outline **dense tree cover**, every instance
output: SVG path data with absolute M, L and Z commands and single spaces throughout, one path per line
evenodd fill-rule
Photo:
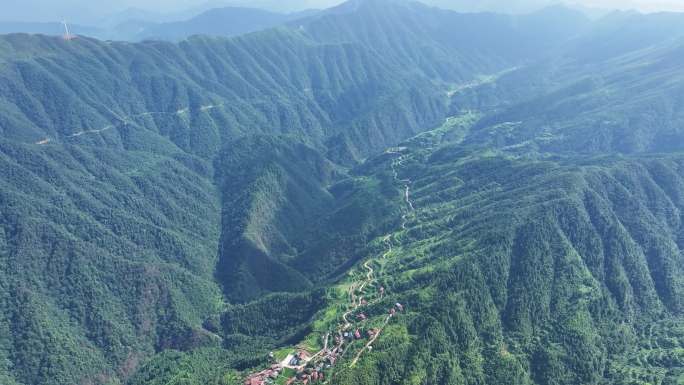
M 381 184 L 362 179 L 333 183 L 340 178 L 340 169 L 314 150 L 290 138 L 254 136 L 240 140 L 229 146 L 227 151 L 217 158 L 216 168 L 223 198 L 223 227 L 227 230 L 222 235 L 217 276 L 224 286 L 226 296 L 240 303 L 257 297 L 265 291 L 299 291 L 304 290 L 333 276 L 350 263 L 374 236 L 375 230 L 385 222 L 384 218 L 392 213 L 392 206 L 387 204 Z
M 682 343 L 684 164 L 681 158 L 681 41 L 678 16 L 619 17 L 585 30 L 588 20 L 560 8 L 528 16 L 460 15 L 407 2 L 353 1 L 293 25 L 230 39 L 198 37 L 176 44 L 150 41 L 138 44 L 20 35 L 0 36 L 0 382 L 12 384 L 236 384 L 252 369 L 268 364 L 268 351 L 299 343 L 315 345 L 344 307 L 338 290 L 359 274 L 358 262 L 385 252 L 384 235 L 392 233 L 393 252 L 377 272 L 389 295 L 370 309 L 374 323 L 398 300 L 409 310 L 393 321 L 355 369 L 335 371 L 331 381 L 340 384 L 675 384 L 682 380 Z M 581 42 L 635 28 L 646 26 L 650 34 L 607 50 Z M 407 177 L 416 211 L 409 214 L 403 204 L 405 190 L 396 181 Z M 420 132 L 393 151 L 381 152 Z M 585 67 L 575 62 L 592 57 Z
M 243 134 L 274 133 L 291 134 L 320 148 L 332 137 L 340 138 L 330 150 L 338 152 L 337 158 L 349 160 L 415 132 L 422 126 L 434 123 L 446 110 L 444 99 L 419 75 L 407 77 L 399 76 L 400 68 L 391 71 L 369 51 L 356 45 L 313 45 L 295 31 L 275 30 L 229 40 L 198 38 L 179 44 L 148 42 L 135 45 L 124 43 L 104 43 L 83 38 L 67 42 L 52 38 L 11 35 L 2 38 L 11 61 L 2 67 L 3 116 L 0 125 L 5 138 L 33 143 L 47 139 L 56 142 L 105 145 L 129 149 L 153 150 L 163 144 L 154 139 L 154 134 L 162 135 L 185 151 L 205 157 L 212 157 L 220 151 L 222 142 Z M 372 135 L 366 131 L 366 127 L 381 128 L 385 135 Z
M 143 355 L 167 347 L 186 348 L 208 339 L 199 328 L 203 315 L 219 312 L 221 300 L 220 293 L 212 280 L 219 221 L 218 203 L 212 189 L 210 166 L 181 152 L 164 155 L 74 146 L 40 148 L 3 141 L 0 145 L 2 221 L 1 232 L 2 268 L 2 354 L 11 364 L 7 367 L 21 383 L 68 383 L 91 377 L 120 375 L 131 371 Z
M 562 7 L 552 7 L 532 14 L 516 16 L 487 13 L 477 14 L 462 14 L 427 6 L 419 2 L 399 0 L 350 0 L 331 10 L 312 17 L 309 23 L 298 21 L 293 25 L 303 25 L 307 34 L 319 40 L 330 42 L 358 42 L 382 54 L 386 61 L 403 63 L 413 69 L 419 69 L 433 78 L 449 81 L 471 81 L 474 75 L 489 74 L 543 57 L 548 49 L 572 38 L 587 25 L 588 21 L 582 13 Z
M 148 356 L 163 349 L 217 344 L 216 336 L 206 330 L 221 310 L 220 283 L 230 299 L 244 300 L 269 290 L 299 290 L 344 272 L 383 214 L 383 199 L 374 192 L 380 187 L 360 181 L 326 186 L 334 180 L 317 169 L 297 169 L 313 158 L 326 168 L 325 156 L 345 164 L 438 122 L 446 111 L 446 101 L 428 75 L 415 72 L 405 63 L 388 61 L 367 42 L 332 43 L 305 33 L 297 26 L 226 40 L 199 37 L 179 44 L 149 42 L 138 44 L 103 42 L 81 37 L 70 41 L 39 36 L 11 35 L 0 37 L 0 131 L 2 135 L 2 331 L 2 372 L 23 384 L 97 382 L 127 378 Z M 235 249 L 221 246 L 240 238 L 265 241 L 273 247 L 253 249 L 266 255 L 267 266 L 252 265 L 255 277 L 279 264 L 290 275 L 274 274 L 269 282 L 245 283 L 242 291 L 227 290 L 243 283 L 231 281 L 235 271 L 224 268 Z M 229 174 L 255 161 L 230 151 L 241 146 L 252 156 L 271 152 L 270 143 L 234 142 L 237 137 L 256 133 L 289 135 L 282 146 L 295 155 L 272 159 L 266 156 L 253 178 Z M 308 190 L 321 204 L 312 208 L 301 197 L 296 205 L 287 202 Z M 268 222 L 263 216 L 271 206 L 278 215 Z M 271 235 L 284 225 L 282 241 Z M 248 233 L 238 224 L 253 221 Z M 289 191 L 285 199 L 277 195 L 281 188 Z M 328 219 L 313 220 L 324 211 Z M 317 229 L 300 240 L 306 229 Z M 304 149 L 308 157 L 297 161 Z
M 244 134 L 267 133 L 292 134 L 324 151 L 335 161 L 357 160 L 435 124 L 444 117 L 446 108 L 442 83 L 467 80 L 478 74 L 500 71 L 528 61 L 545 47 L 573 36 L 585 21 L 576 14 L 565 17 L 568 21 L 562 29 L 555 24 L 543 25 L 548 15 L 534 15 L 519 19 L 494 15 L 478 15 L 476 21 L 459 14 L 402 2 L 395 4 L 377 0 L 351 4 L 288 26 L 229 39 L 193 38 L 178 44 L 151 41 L 138 44 L 96 41 L 85 37 L 69 41 L 44 36 L 8 35 L 1 37 L 0 98 L 3 104 L 0 125 L 4 138 L 33 143 L 46 139 L 57 142 L 84 143 L 149 149 L 151 133 L 159 133 L 187 152 L 207 156 L 216 155 L 223 141 Z M 541 39 L 529 40 L 530 30 L 540 26 L 549 30 Z M 373 22 L 379 11 L 383 13 L 383 24 Z M 510 51 L 511 46 L 522 47 L 523 42 L 530 48 Z M 425 31 L 415 25 L 435 26 Z M 473 33 L 482 27 L 487 33 Z
M 679 63 L 684 59 L 684 31 L 681 27 L 681 15 L 634 15 L 619 17 L 615 15 L 567 47 L 565 57 L 548 59 L 503 74 L 498 78 L 454 90 L 452 97 L 452 109 L 455 114 L 472 109 L 489 113 L 465 141 L 470 144 L 500 147 L 518 147 L 520 153 L 535 151 L 566 152 L 591 154 L 611 152 L 632 153 L 678 151 L 684 139 L 682 124 L 684 117 L 684 80 Z M 620 40 L 609 47 L 602 46 L 606 40 L 613 41 L 618 35 Z
M 247 354 L 243 351 L 234 351 L 230 352 L 224 349 L 203 348 L 187 353 L 171 350 L 165 351 L 157 356 L 140 371 L 129 380 L 130 385 L 187 385 L 200 384 L 215 385 L 237 385 L 243 383 L 241 375 L 233 367 L 239 366 Z
M 255 337 L 271 337 L 275 342 L 292 337 L 311 320 L 313 316 L 324 304 L 325 294 L 321 289 L 313 292 L 297 294 L 282 293 L 269 295 L 249 304 L 234 306 L 222 314 L 222 330 L 227 336 L 238 334 Z
M 678 155 L 670 157 L 526 160 L 502 155 L 492 156 L 450 145 L 433 151 L 415 150 L 405 163 L 399 176 L 412 179 L 414 205 L 418 208 L 405 229 L 393 237 L 399 242 L 385 267 L 385 284 L 393 295 L 386 304 L 401 301 L 409 310 L 376 343 L 373 350 L 355 370 L 342 369 L 333 384 L 471 384 L 678 383 L 682 374 L 682 302 L 684 287 L 682 255 L 682 197 L 684 193 L 684 159 Z

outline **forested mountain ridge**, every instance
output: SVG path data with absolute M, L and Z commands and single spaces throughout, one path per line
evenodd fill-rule
M 199 39 L 178 45 L 156 42 L 134 45 L 126 43 L 103 43 L 82 38 L 68 42 L 50 38 L 9 36 L 4 44 L 21 49 L 13 55 L 19 58 L 29 56 L 27 60 L 12 60 L 4 66 L 3 85 L 9 103 L 2 127 L 5 138 L 30 142 L 49 141 L 84 142 L 105 140 L 111 145 L 135 149 L 138 136 L 159 134 L 168 138 L 184 150 L 210 157 L 220 149 L 221 141 L 250 132 L 286 133 L 298 136 L 320 148 L 325 140 L 336 135 L 342 137 L 340 143 L 354 147 L 338 149 L 343 157 L 353 158 L 356 151 L 369 151 L 364 147 L 381 145 L 386 138 L 378 137 L 378 144 L 358 140 L 361 119 L 370 120 L 386 126 L 382 113 L 386 110 L 405 123 L 398 129 L 416 132 L 420 125 L 434 121 L 445 108 L 443 97 L 425 89 L 425 78 L 404 79 L 385 71 L 385 67 L 361 48 L 348 45 L 332 46 L 310 45 L 294 32 L 272 31 L 267 33 L 228 40 Z M 361 105 L 341 96 L 376 100 L 377 108 L 364 114 Z M 403 110 L 394 102 L 414 98 L 421 109 Z M 35 46 L 62 54 L 45 56 L 44 50 L 36 56 Z M 72 69 L 86 67 L 87 77 Z M 341 126 L 352 126 L 345 132 L 339 132 Z M 22 45 L 31 47 L 29 52 L 21 51 Z M 32 81 L 41 85 L 41 89 L 32 86 Z M 390 137 L 400 134 L 388 131 Z
M 418 2 L 406 1 L 369 0 L 365 1 L 350 1 L 308 19 L 294 22 L 292 26 L 300 26 L 307 34 L 320 41 L 331 42 L 350 42 L 359 43 L 395 62 L 399 62 L 413 69 L 418 68 L 434 79 L 439 79 L 449 82 L 464 82 L 472 80 L 473 76 L 490 74 L 522 64 L 532 62 L 545 55 L 548 48 L 577 36 L 587 26 L 588 20 L 581 13 L 562 7 L 552 7 L 529 15 L 515 16 L 486 13 L 478 14 L 463 14 L 429 7 Z M 541 30 L 546 32 L 542 35 L 537 32 Z
M 21 383 L 71 383 L 88 379 L 126 377 L 141 358 L 159 349 L 197 345 L 202 340 L 211 341 L 211 337 L 192 325 L 201 325 L 204 316 L 221 310 L 220 292 L 211 278 L 215 261 L 215 245 L 219 236 L 219 206 L 211 179 L 210 169 L 197 160 L 180 153 L 164 155 L 72 146 L 35 147 L 2 140 L 2 147 L 2 304 L 2 337 L 3 373 L 9 373 Z M 117 371 L 106 371 L 112 363 L 121 363 Z
M 243 6 L 226 6 L 226 4 L 206 3 L 203 7 L 174 14 L 157 14 L 138 9 L 131 9 L 105 18 L 101 20 L 88 22 L 84 25 L 67 23 L 70 32 L 74 34 L 104 40 L 139 42 L 145 40 L 181 41 L 196 35 L 231 37 L 276 27 L 291 21 L 307 17 L 317 13 L 317 9 L 290 13 L 271 12 L 248 3 Z M 58 36 L 66 32 L 63 22 L 24 22 L 2 20 L 0 24 L 0 33 L 5 34 L 17 33 L 40 34 Z
M 455 23 L 449 28 L 447 23 L 464 17 L 456 13 L 386 1 L 362 2 L 355 11 L 314 17 L 291 28 L 266 31 L 228 40 L 200 38 L 178 44 L 151 42 L 136 44 L 98 41 L 84 38 L 68 41 L 53 38 L 10 35 L 3 39 L 3 87 L 7 112 L 3 126 L 5 137 L 27 141 L 60 140 L 83 131 L 97 131 L 117 123 L 133 123 L 153 126 L 162 122 L 174 131 L 172 140 L 186 150 L 191 150 L 193 143 L 187 143 L 187 119 L 202 128 L 194 145 L 204 148 L 206 143 L 268 127 L 281 133 L 297 132 L 315 145 L 332 136 L 349 148 L 334 149 L 344 156 L 361 156 L 391 143 L 376 134 L 381 132 L 391 140 L 417 133 L 420 127 L 435 125 L 444 114 L 441 91 L 433 82 L 464 81 L 478 74 L 496 72 L 529 60 L 524 53 L 502 55 L 498 40 L 505 38 L 512 44 L 526 41 L 529 31 L 511 27 L 513 19 L 496 15 L 477 16 L 489 25 L 489 35 L 473 41 L 444 39 L 445 32 L 453 36 L 469 34 L 475 25 Z M 417 33 L 411 26 L 431 24 L 435 20 L 444 28 Z M 530 49 L 541 50 L 560 37 L 551 33 Z M 370 22 L 385 4 L 384 25 Z M 361 25 L 376 26 L 368 34 L 358 35 L 358 21 Z M 340 27 L 332 39 L 323 31 L 330 31 L 330 22 Z M 577 32 L 573 23 L 562 35 L 567 38 Z M 422 73 L 415 71 L 416 60 L 423 60 Z M 22 133 L 10 132 L 4 127 L 22 127 Z M 538 21 L 530 16 L 530 22 L 517 24 L 535 26 Z M 401 47 L 417 47 L 415 51 L 402 52 Z M 226 121 L 219 127 L 206 120 Z M 401 23 L 405 18 L 414 19 L 411 24 Z M 345 132 L 320 132 L 330 128 Z M 42 88 L 34 88 L 32 82 L 40 82 Z M 470 52 L 476 45 L 481 53 Z
M 12 384 L 100 384 L 237 383 L 269 362 L 269 350 L 280 356 L 298 346 L 318 352 L 325 334 L 337 331 L 348 306 L 348 293 L 368 296 L 367 320 L 353 323 L 365 329 L 386 327 L 368 350 L 358 340 L 329 372 L 332 384 L 476 384 L 675 383 L 682 378 L 682 217 L 681 56 L 676 15 L 613 18 L 593 24 L 576 13 L 557 7 L 526 16 L 464 15 L 403 1 L 371 0 L 353 2 L 282 27 L 228 39 L 197 36 L 182 42 L 109 43 L 82 37 L 71 40 L 17 34 L 0 37 L 0 159 L 2 163 L 0 268 L 0 381 Z M 640 30 L 633 23 L 653 31 L 646 37 L 609 51 L 584 43 L 609 31 Z M 396 319 L 384 315 L 398 301 L 407 307 Z M 388 291 L 375 302 L 380 284 Z
M 187 20 L 154 24 L 148 25 L 132 36 L 137 41 L 155 39 L 175 41 L 182 40 L 194 35 L 221 36 L 226 37 L 240 35 L 275 27 L 297 19 L 303 18 L 315 12 L 306 12 L 287 14 L 267 11 L 259 9 L 236 7 L 221 7 L 208 10 Z
M 455 114 L 472 109 L 486 112 L 487 116 L 471 132 L 467 142 L 480 145 L 484 143 L 497 147 L 518 147 L 522 153 L 529 150 L 586 154 L 664 152 L 680 150 L 684 135 L 682 128 L 684 79 L 679 64 L 683 58 L 684 31 L 681 27 L 684 19 L 680 14 L 635 15 L 618 13 L 610 16 L 602 23 L 589 29 L 582 35 L 566 42 L 562 56 L 543 59 L 529 66 L 504 73 L 494 81 L 488 81 L 452 91 L 451 111 Z
M 314 150 L 288 138 L 258 136 L 242 139 L 230 146 L 220 158 L 217 168 L 222 173 L 219 178 L 223 199 L 223 227 L 230 230 L 224 233 L 221 241 L 217 274 L 226 285 L 224 294 L 233 301 L 240 302 L 256 298 L 266 292 L 299 292 L 340 273 L 340 269 L 352 262 L 359 249 L 364 248 L 370 234 L 392 211 L 391 206 L 384 201 L 381 186 L 360 181 L 335 183 L 341 178 L 340 170 Z

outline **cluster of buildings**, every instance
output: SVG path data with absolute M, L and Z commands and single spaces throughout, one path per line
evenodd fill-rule
M 285 384 L 290 385 L 297 383 L 307 385 L 325 381 L 326 377 L 324 370 L 332 368 L 335 364 L 346 351 L 352 341 L 363 339 L 366 333 L 371 342 L 375 340 L 382 329 L 368 329 L 364 334 L 360 328 L 356 328 L 353 332 L 349 330 L 340 330 L 335 337 L 335 346 L 331 349 L 327 348 L 327 335 L 326 339 L 326 347 L 319 353 L 312 357 L 306 350 L 299 350 L 278 364 L 274 364 L 270 368 L 251 375 L 245 380 L 244 385 L 266 385 L 273 384 L 282 373 L 283 368 L 288 368 L 296 370 L 297 374 L 289 379 Z M 397 313 L 404 311 L 404 305 L 397 303 L 389 309 L 387 321 Z M 360 313 L 355 316 L 358 322 L 365 322 L 369 317 L 364 313 Z M 384 294 L 384 288 L 380 286 L 379 290 L 381 299 Z M 361 305 L 368 305 L 367 301 L 361 299 Z M 372 346 L 368 346 L 368 350 L 372 350 Z M 270 357 L 274 359 L 272 352 Z
M 294 367 L 298 367 L 304 365 L 311 359 L 311 355 L 306 351 L 304 350 L 300 350 L 292 356 L 292 357 L 287 363 L 289 366 Z
M 281 373 L 282 371 L 281 365 L 275 364 L 269 368 L 257 373 L 252 374 L 245 380 L 244 385 L 264 385 L 272 383 Z
M 317 382 L 321 382 L 325 380 L 325 375 L 321 368 L 314 369 L 306 369 L 298 374 L 296 377 L 290 379 L 286 384 L 291 384 L 296 381 L 300 381 L 304 385 L 312 384 Z

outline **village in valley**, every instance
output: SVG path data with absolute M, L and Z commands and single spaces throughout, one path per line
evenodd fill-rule
M 353 367 L 364 352 L 372 350 L 372 345 L 379 336 L 383 329 L 390 319 L 405 309 L 402 304 L 396 303 L 389 311 L 381 327 L 364 329 L 363 325 L 368 321 L 368 316 L 361 312 L 355 315 L 356 324 L 346 323 L 346 316 L 350 313 L 344 313 L 345 324 L 340 327 L 333 339 L 334 344 L 329 348 L 330 332 L 324 336 L 324 347 L 318 353 L 312 354 L 304 348 L 297 348 L 278 363 L 273 351 L 269 356 L 273 364 L 268 368 L 252 374 L 245 380 L 244 385 L 260 385 L 275 384 L 280 385 L 324 383 L 331 374 L 331 370 L 347 353 L 355 342 L 365 342 L 364 346 L 356 353 L 348 367 Z M 354 297 L 355 309 L 369 305 L 367 300 L 360 297 L 357 303 Z M 379 301 L 384 296 L 384 288 L 380 287 L 378 291 L 379 295 L 377 299 Z
M 372 351 L 373 344 L 393 317 L 404 310 L 404 306 L 400 303 L 395 303 L 384 316 L 373 317 L 376 323 L 380 317 L 383 321 L 379 326 L 373 327 L 368 326 L 371 322 L 371 317 L 363 310 L 382 301 L 385 297 L 385 288 L 379 285 L 376 290 L 372 282 L 375 282 L 374 271 L 370 264 L 370 260 L 362 265 L 367 271 L 363 280 L 352 283 L 348 289 L 349 309 L 341 317 L 341 322 L 332 337 L 330 332 L 322 336 L 323 348 L 313 355 L 304 345 L 290 350 L 286 356 L 280 360 L 273 351 L 268 355 L 272 363 L 270 367 L 259 372 L 250 375 L 244 380 L 244 385 L 280 385 L 326 383 L 327 379 L 333 374 L 332 370 L 345 358 L 351 359 L 348 368 L 353 368 L 364 353 Z M 365 289 L 374 288 L 370 303 L 363 295 Z M 391 250 L 391 244 L 387 236 L 383 241 L 390 249 L 382 255 L 382 259 L 386 259 Z M 353 357 L 348 351 L 356 351 Z
M 385 288 L 381 285 L 377 285 L 373 264 L 375 260 L 369 259 L 362 266 L 366 271 L 360 280 L 352 282 L 347 290 L 348 309 L 341 317 L 340 322 L 331 339 L 331 332 L 326 333 L 322 338 L 323 346 L 321 350 L 313 354 L 303 345 L 291 350 L 284 358 L 279 359 L 275 353 L 270 353 L 271 367 L 250 375 L 244 380 L 244 385 L 265 385 L 269 384 L 280 385 L 326 383 L 333 374 L 333 370 L 344 358 L 349 362 L 347 368 L 353 369 L 364 353 L 372 351 L 374 344 L 390 321 L 404 310 L 404 305 L 398 302 L 391 306 L 384 315 L 380 314 L 369 315 L 365 310 L 385 299 Z M 393 179 L 404 187 L 404 203 L 411 214 L 415 209 L 410 197 L 410 179 L 400 179 L 397 169 L 405 159 L 406 148 L 391 148 L 386 151 L 386 155 L 401 155 L 390 162 Z M 378 260 L 385 260 L 393 252 L 392 241 L 393 235 L 389 234 L 381 240 L 387 249 Z M 402 218 L 401 229 L 405 229 L 409 214 L 404 214 Z M 370 327 L 371 319 L 374 327 Z M 370 293 L 365 292 L 372 288 Z

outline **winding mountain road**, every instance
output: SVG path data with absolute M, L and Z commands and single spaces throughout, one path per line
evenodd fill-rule
M 391 166 L 393 173 L 394 180 L 399 183 L 403 183 L 405 188 L 404 199 L 409 211 L 402 215 L 402 221 L 401 226 L 402 230 L 406 230 L 406 225 L 408 221 L 408 215 L 416 211 L 410 198 L 410 184 L 413 182 L 409 179 L 400 179 L 396 167 L 401 165 L 405 158 L 401 153 L 389 149 L 386 153 L 391 154 L 399 154 L 401 155 L 397 160 L 393 161 Z M 378 339 L 380 335 L 390 321 L 393 315 L 389 314 L 384 320 L 382 325 L 372 336 L 362 349 L 358 351 L 354 358 L 349 365 L 350 368 L 354 367 L 365 352 L 370 351 L 374 342 Z M 392 251 L 392 234 L 386 236 L 383 240 L 388 246 L 388 250 L 381 256 L 385 260 Z M 372 268 L 367 277 L 367 282 L 371 280 L 372 274 Z M 369 264 L 373 260 L 369 260 L 363 265 L 368 269 Z
M 295 369 L 303 368 L 310 362 L 317 363 L 326 358 L 330 353 L 334 354 L 339 353 L 339 357 L 343 357 L 353 344 L 349 344 L 341 351 L 344 341 L 344 333 L 352 327 L 353 323 L 349 320 L 349 316 L 356 312 L 360 307 L 370 305 L 382 300 L 383 294 L 370 303 L 364 304 L 364 291 L 368 286 L 372 286 L 375 276 L 375 271 L 372 265 L 377 259 L 369 259 L 362 264 L 366 272 L 363 280 L 352 282 L 347 291 L 350 307 L 341 317 L 341 322 L 335 333 L 340 341 L 329 351 L 328 342 L 331 332 L 326 333 L 324 337 L 324 345 L 322 349 L 296 367 L 288 365 L 293 355 L 288 355 L 280 364 L 280 366 Z M 405 231 L 409 215 L 416 210 L 410 197 L 410 179 L 400 179 L 397 169 L 405 159 L 405 155 L 391 149 L 386 151 L 387 154 L 400 154 L 398 158 L 392 161 L 391 168 L 395 182 L 403 184 L 404 190 L 404 202 L 409 210 L 402 215 L 401 229 Z M 364 354 L 372 349 L 372 345 L 379 337 L 392 318 L 392 314 L 385 316 L 381 327 L 375 331 L 369 340 L 355 355 L 348 368 L 353 368 Z M 386 245 L 386 249 L 379 259 L 386 259 L 393 251 L 393 244 L 392 240 L 395 234 L 387 234 L 381 241 Z M 323 383 L 328 384 L 328 380 Z
M 131 115 L 120 115 L 105 105 L 103 105 L 104 107 L 119 123 L 107 125 L 101 128 L 95 129 L 84 129 L 71 134 L 65 135 L 66 138 L 74 138 L 89 134 L 96 134 L 116 128 L 133 124 L 135 119 L 157 115 L 174 115 L 179 116 L 184 115 L 194 110 L 189 107 L 190 106 L 171 111 L 147 111 Z M 224 103 L 202 105 L 195 111 L 206 112 L 215 109 L 224 107 Z M 51 142 L 52 138 L 46 138 L 33 143 L 37 145 L 45 145 Z

